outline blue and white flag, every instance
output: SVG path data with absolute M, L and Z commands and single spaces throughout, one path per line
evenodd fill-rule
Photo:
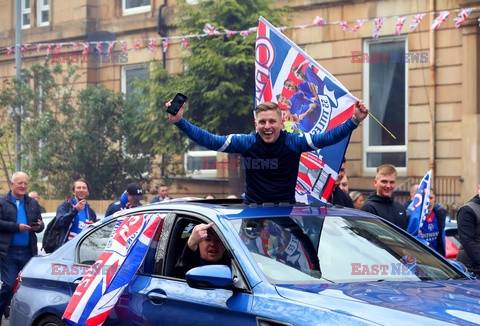
M 255 105 L 268 101 L 277 102 L 280 108 L 284 110 L 285 130 L 290 132 L 321 133 L 336 127 L 351 117 L 356 99 L 339 81 L 281 32 L 261 16 L 257 30 L 255 68 Z M 302 154 L 296 188 L 296 201 L 301 202 L 327 202 L 333 189 L 350 137 L 349 135 L 337 144 L 325 147 L 319 150 Z
M 430 193 L 431 175 L 432 171 L 430 169 L 423 178 L 417 190 L 414 198 L 412 202 L 409 207 L 411 207 L 411 213 L 408 227 L 407 228 L 407 232 L 415 236 L 421 240 L 424 241 L 422 237 L 418 234 L 426 217 L 428 213 L 428 209 L 430 197 Z

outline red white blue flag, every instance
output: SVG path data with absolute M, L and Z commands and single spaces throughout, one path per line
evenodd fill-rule
M 399 36 L 403 27 L 404 23 L 406 19 L 406 16 L 401 16 L 397 17 L 397 22 L 395 28 L 395 32 L 393 33 L 397 36 Z
M 461 10 L 461 12 L 454 18 L 455 26 L 456 28 L 460 27 L 460 26 L 465 20 L 472 11 L 472 8 L 465 8 Z
M 417 237 L 422 240 L 421 236 L 418 236 L 419 231 L 427 215 L 428 211 L 430 196 L 431 170 L 429 170 L 423 178 L 417 190 L 414 198 L 409 209 L 411 209 L 411 213 L 408 227 L 407 228 L 407 232 Z
M 410 27 L 412 31 L 414 30 L 423 19 L 425 17 L 426 13 L 421 13 L 416 15 L 415 15 L 412 20 Z
M 257 33 L 255 67 L 255 105 L 269 101 L 277 102 L 280 108 L 284 110 L 285 129 L 290 132 L 307 132 L 315 134 L 324 132 L 338 126 L 352 116 L 354 104 L 357 99 L 334 77 L 281 32 L 262 17 L 260 17 Z M 296 188 L 296 200 L 300 202 L 326 202 L 330 196 L 342 162 L 350 137 L 348 136 L 340 142 L 313 152 L 303 153 L 301 158 Z M 298 123 L 298 113 L 307 108 L 315 108 L 314 112 Z
M 166 214 L 141 214 L 128 216 L 118 220 L 104 251 L 96 262 L 89 270 L 78 285 L 62 317 L 68 325 L 102 325 L 114 307 L 123 291 L 132 280 L 143 261 L 156 231 Z
M 445 22 L 449 15 L 449 11 L 442 11 L 435 19 L 431 27 L 431 29 L 437 30 L 441 25 Z

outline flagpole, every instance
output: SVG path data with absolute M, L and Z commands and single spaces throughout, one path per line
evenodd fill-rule
M 373 117 L 373 114 L 369 111 L 368 113 L 382 128 L 389 133 L 392 138 L 396 140 L 396 138 L 393 134 L 393 133 L 388 130 L 374 115 Z

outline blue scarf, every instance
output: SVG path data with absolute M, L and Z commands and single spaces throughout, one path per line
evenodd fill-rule
M 75 217 L 73 221 L 73 223 L 68 236 L 68 240 L 72 239 L 75 236 L 81 232 L 86 226 L 86 221 L 89 220 L 89 207 L 88 203 L 87 203 L 84 208 L 84 209 L 78 212 Z M 75 197 L 71 200 L 72 205 L 74 206 L 78 203 Z
M 10 191 L 10 196 L 14 204 L 16 205 L 17 209 L 16 224 L 28 224 L 27 218 L 24 205 L 25 203 L 24 197 L 20 200 L 16 199 Z M 29 232 L 23 232 L 17 231 L 19 232 L 14 232 L 11 244 L 13 246 L 28 246 L 30 241 L 29 240 Z

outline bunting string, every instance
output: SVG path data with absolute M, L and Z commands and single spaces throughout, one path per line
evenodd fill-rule
M 428 14 L 436 16 L 430 29 L 438 30 L 447 20 L 451 12 L 458 13 L 453 19 L 455 28 L 459 28 L 465 21 L 472 12 L 477 11 L 477 8 L 461 8 L 459 9 L 446 10 L 435 12 L 427 12 L 404 15 L 396 15 L 366 19 L 358 19 L 354 21 L 340 21 L 328 22 L 322 17 L 316 15 L 311 24 L 305 24 L 287 27 L 288 26 L 276 27 L 279 31 L 284 32 L 289 29 L 304 29 L 309 27 L 340 26 L 343 31 L 356 32 L 363 26 L 366 21 L 374 21 L 374 29 L 372 37 L 378 38 L 382 27 L 391 19 L 395 19 L 395 35 L 400 35 L 407 17 L 412 17 L 409 30 L 414 31 L 424 18 Z M 135 39 L 132 44 L 130 50 L 134 51 L 138 50 L 142 47 L 146 47 L 150 53 L 154 52 L 157 44 L 161 45 L 162 50 L 165 54 L 172 44 L 180 43 L 183 48 L 188 48 L 189 44 L 188 40 L 192 38 L 211 37 L 224 35 L 228 38 L 238 35 L 245 38 L 256 32 L 257 27 L 253 27 L 246 30 L 239 31 L 229 30 L 220 31 L 213 25 L 207 22 L 203 29 L 203 33 L 143 39 Z M 76 41 L 53 43 L 33 43 L 19 45 L 23 57 L 28 50 L 35 49 L 39 54 L 42 49 L 46 49 L 46 54 L 49 55 L 53 52 L 60 52 L 63 46 L 71 46 L 76 51 L 82 51 L 83 54 L 88 54 L 91 48 L 96 53 L 102 53 L 102 45 L 108 46 L 107 53 L 112 53 L 116 44 L 119 43 L 121 52 L 127 52 L 129 43 L 125 40 L 117 40 L 119 41 L 90 42 Z M 7 57 L 15 53 L 16 45 L 0 47 L 0 53 L 4 52 Z M 476 18 L 480 28 L 480 18 Z M 354 27 L 349 27 L 350 22 Z M 79 46 L 83 46 L 83 51 Z

